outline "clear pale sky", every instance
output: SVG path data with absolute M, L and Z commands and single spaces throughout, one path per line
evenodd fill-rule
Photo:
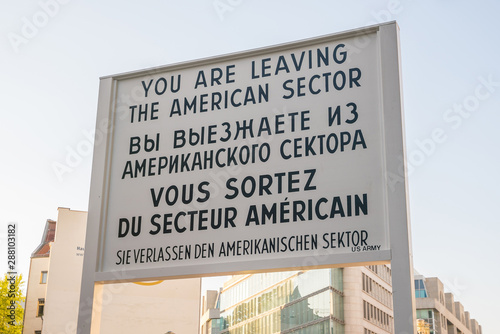
M 29 256 L 38 244 L 46 219 L 57 219 L 57 207 L 68 207 L 75 210 L 87 210 L 92 156 L 88 148 L 95 125 L 99 77 L 134 70 L 251 49 L 323 35 L 396 19 L 400 27 L 407 151 L 410 168 L 409 184 L 414 258 L 414 267 L 425 276 L 437 276 L 482 326 L 485 333 L 494 333 L 498 317 L 489 300 L 499 300 L 500 255 L 497 248 L 500 232 L 498 211 L 500 178 L 500 141 L 497 128 L 500 123 L 499 3 L 495 1 L 292 1 L 231 0 L 141 1 L 50 0 L 13 2 L 1 0 L 0 22 L 0 141 L 2 156 L 0 171 L 1 270 L 6 272 L 6 224 L 14 221 L 19 225 L 18 269 L 27 276 L 29 268 Z M 71 171 L 62 175 L 55 172 L 54 164 L 69 164 Z M 439 140 L 432 139 L 435 132 L 440 133 Z M 70 157 L 79 151 L 78 158 Z

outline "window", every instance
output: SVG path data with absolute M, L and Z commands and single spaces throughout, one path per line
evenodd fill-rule
M 363 273 L 362 276 L 362 283 L 363 291 L 369 295 L 385 305 L 390 308 L 392 308 L 392 293 L 387 290 L 382 286 Z
M 434 312 L 432 309 L 420 309 L 416 311 L 416 313 L 417 319 L 421 319 L 425 321 L 430 327 L 430 332 L 433 333 L 435 332 L 436 324 L 436 320 Z
M 45 300 L 44 298 L 40 298 L 41 299 L 38 299 L 37 316 L 38 317 L 40 317 L 44 315 L 44 308 Z
M 35 330 L 34 334 L 41 334 L 41 330 Z
M 42 271 L 41 274 L 40 283 L 42 284 L 46 284 L 47 282 L 47 276 L 48 272 L 46 271 Z
M 416 279 L 415 281 L 414 279 L 415 287 L 415 297 L 418 298 L 426 298 L 428 297 L 427 292 L 425 286 L 424 280 L 422 279 Z
M 364 319 L 390 332 L 392 331 L 392 324 L 393 318 L 385 312 L 374 306 L 368 302 L 363 300 L 363 311 Z

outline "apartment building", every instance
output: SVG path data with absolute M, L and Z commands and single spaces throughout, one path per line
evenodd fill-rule
M 49 265 L 50 245 L 54 240 L 56 228 L 56 221 L 51 220 L 47 220 L 45 224 L 41 241 L 37 248 L 32 252 L 30 260 L 30 270 L 28 276 L 24 317 L 24 321 L 23 334 L 40 334 L 42 329 L 45 306 L 45 302 Z
M 429 326 L 430 334 L 482 334 L 482 329 L 477 320 L 471 318 L 470 312 L 466 311 L 461 303 L 455 300 L 455 296 L 451 293 L 445 291 L 444 284 L 436 277 L 427 278 L 421 275 L 415 275 L 415 290 L 416 300 L 417 318 L 422 320 Z

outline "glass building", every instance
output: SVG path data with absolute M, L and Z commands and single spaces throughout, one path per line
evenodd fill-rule
M 218 296 L 217 302 L 213 299 L 212 306 L 204 308 L 204 320 L 202 320 L 202 334 L 247 334 L 256 333 L 263 334 L 288 333 L 307 334 L 326 333 L 333 334 L 342 333 L 385 334 L 393 333 L 393 314 L 391 276 L 391 268 L 386 265 L 370 265 L 372 266 L 267 273 L 235 276 L 225 283 Z M 210 307 L 217 309 L 217 315 L 209 316 Z
M 344 333 L 343 276 L 343 269 L 323 269 L 319 270 L 278 272 L 253 275 L 237 276 L 227 283 L 220 296 L 220 333 L 237 334 L 258 333 L 262 334 L 281 333 L 295 333 L 299 334 L 314 333 Z

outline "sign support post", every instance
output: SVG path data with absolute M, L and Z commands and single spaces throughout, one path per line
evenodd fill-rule
M 383 121 L 393 123 L 391 127 L 401 129 L 401 133 L 391 132 L 387 138 L 387 155 L 395 157 L 402 157 L 401 161 L 397 159 L 388 160 L 387 167 L 388 173 L 387 186 L 389 206 L 401 208 L 401 210 L 389 212 L 390 232 L 391 262 L 394 322 L 395 334 L 412 334 L 416 333 L 415 295 L 414 291 L 413 262 L 408 195 L 406 159 L 404 128 L 404 121 L 402 109 L 403 105 L 400 63 L 399 32 L 397 25 L 380 27 L 382 31 L 380 45 L 381 49 L 385 50 L 385 57 L 381 57 L 382 67 L 387 67 L 393 71 L 383 71 L 383 98 L 385 110 L 392 109 L 389 113 L 392 117 Z
M 98 109 L 96 121 L 96 138 L 98 129 L 105 130 L 101 134 L 104 138 L 101 142 L 94 145 L 94 159 L 92 169 L 92 179 L 90 191 L 89 209 L 87 221 L 87 228 L 85 244 L 85 254 L 83 266 L 77 330 L 77 334 L 85 334 L 98 333 L 99 331 L 92 330 L 92 326 L 93 320 L 100 316 L 100 312 L 95 305 L 97 301 L 95 297 L 95 273 L 99 271 L 98 264 L 98 259 L 102 251 L 100 241 L 101 230 L 102 226 L 100 223 L 106 213 L 106 198 L 107 191 L 106 182 L 109 160 L 108 158 L 111 153 L 109 149 L 112 134 L 113 104 L 111 97 L 114 96 L 113 91 L 114 87 L 112 78 L 100 80 L 99 92 Z

